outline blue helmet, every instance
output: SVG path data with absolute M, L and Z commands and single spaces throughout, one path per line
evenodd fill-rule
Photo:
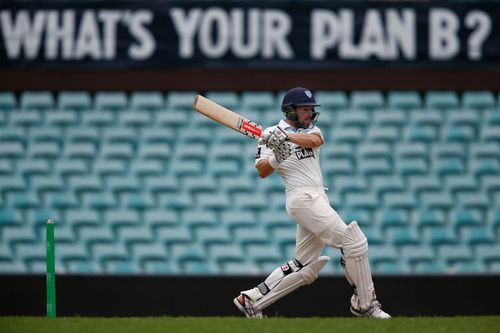
M 301 87 L 296 87 L 286 92 L 283 98 L 281 108 L 282 106 L 282 111 L 287 119 L 296 123 L 300 127 L 304 128 L 303 124 L 298 120 L 298 116 L 296 112 L 295 108 L 301 106 L 309 106 L 313 107 L 313 113 L 309 127 L 314 126 L 319 116 L 319 112 L 314 111 L 314 107 L 321 106 L 317 104 L 312 93 L 308 89 Z

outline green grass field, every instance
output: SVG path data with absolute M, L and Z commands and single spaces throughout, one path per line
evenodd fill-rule
M 317 332 L 352 333 L 401 332 L 406 333 L 449 332 L 457 333 L 464 332 L 500 332 L 500 316 L 483 316 L 479 317 L 431 317 L 393 318 L 389 320 L 350 318 L 268 318 L 260 320 L 250 320 L 245 318 L 229 317 L 161 317 L 139 318 L 93 318 L 71 317 L 52 319 L 37 317 L 0 317 L 0 332 L 33 333 L 41 332 L 54 333 L 70 333 L 117 332 L 121 333 L 134 332 L 148 333 L 161 332 L 191 333 L 212 332 L 229 333 L 252 332 L 269 332 L 304 333 Z

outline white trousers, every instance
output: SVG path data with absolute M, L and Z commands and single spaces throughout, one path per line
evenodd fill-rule
M 325 245 L 341 249 L 346 228 L 346 224 L 335 210 L 331 207 L 324 188 L 310 187 L 302 187 L 286 191 L 286 209 L 289 215 L 297 225 L 296 243 L 295 258 L 304 265 L 317 259 L 320 255 Z

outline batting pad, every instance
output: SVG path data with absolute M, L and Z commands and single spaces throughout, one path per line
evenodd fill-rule
M 353 286 L 358 297 L 358 303 L 357 308 L 363 309 L 367 309 L 370 305 L 375 294 L 368 257 L 368 243 L 366 237 L 355 220 L 348 225 L 344 234 L 343 247 L 343 256 L 345 263 L 344 271 L 347 279 Z
M 317 260 L 310 263 L 299 270 L 291 273 L 283 277 L 281 281 L 276 284 L 270 291 L 257 301 L 254 304 L 254 308 L 258 310 L 262 310 L 278 300 L 289 294 L 300 287 L 306 285 L 313 283 L 318 277 L 320 270 L 325 266 L 329 259 L 329 256 L 320 256 Z

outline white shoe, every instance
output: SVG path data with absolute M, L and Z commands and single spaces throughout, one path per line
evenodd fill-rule
M 369 317 L 383 319 L 387 319 L 392 317 L 389 314 L 385 312 L 381 309 L 381 305 L 377 300 L 373 300 L 369 308 L 365 310 L 359 309 L 355 309 L 351 304 L 350 310 L 352 314 L 358 317 Z
M 235 298 L 234 298 L 233 302 L 236 306 L 246 317 L 251 318 L 263 318 L 262 311 L 254 309 L 252 300 L 247 296 L 244 294 L 240 294 L 240 295 Z

